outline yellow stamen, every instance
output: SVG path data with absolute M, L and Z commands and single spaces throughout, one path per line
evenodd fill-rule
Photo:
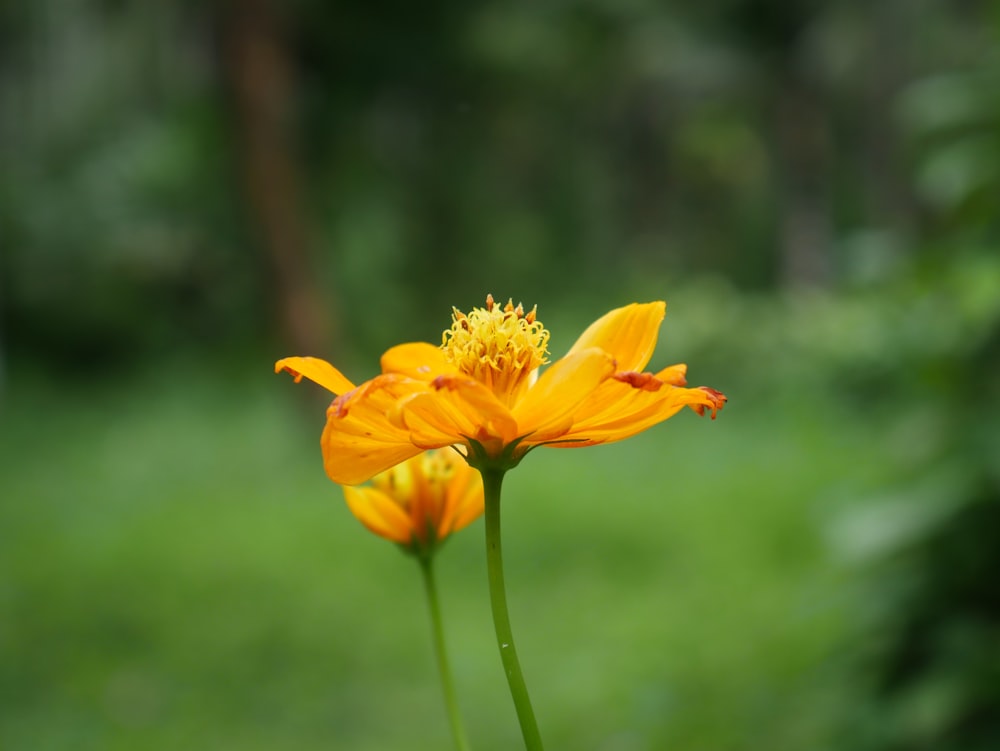
M 549 333 L 537 318 L 537 306 L 526 314 L 521 303 L 515 307 L 510 299 L 502 309 L 495 302 L 492 295 L 487 295 L 485 308 L 473 308 L 467 315 L 453 307 L 453 325 L 443 333 L 442 346 L 448 360 L 463 373 L 476 379 L 491 389 L 502 402 L 510 406 L 530 383 L 534 371 L 547 361 Z

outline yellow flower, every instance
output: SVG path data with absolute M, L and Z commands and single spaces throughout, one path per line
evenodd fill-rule
M 370 485 L 343 488 L 348 507 L 361 523 L 377 535 L 402 545 L 419 554 L 427 554 L 451 534 L 465 527 L 481 515 L 484 507 L 483 488 L 479 474 L 464 461 L 455 450 L 449 448 L 422 453 L 374 476 Z
M 329 408 L 321 442 L 326 472 L 336 483 L 356 484 L 427 449 L 463 444 L 470 457 L 512 466 L 528 451 L 536 446 L 580 447 L 622 440 L 667 419 L 687 405 L 702 415 L 708 409 L 713 415 L 727 402 L 723 394 L 707 387 L 685 388 L 686 365 L 674 365 L 654 373 L 644 371 L 654 351 L 665 308 L 665 302 L 636 303 L 612 310 L 589 326 L 567 353 L 539 374 L 539 366 L 547 362 L 549 334 L 532 311 L 525 313 L 521 305 L 498 306 L 489 295 L 484 306 L 465 314 L 454 308 L 452 326 L 443 334 L 441 347 L 419 341 L 390 348 L 381 358 L 382 373 L 357 387 L 328 362 L 309 357 L 289 357 L 276 362 L 275 372 L 285 370 L 300 380 L 304 376 L 338 395 Z

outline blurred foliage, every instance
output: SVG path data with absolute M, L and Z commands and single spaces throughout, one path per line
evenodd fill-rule
M 870 700 L 855 707 L 847 736 L 852 748 L 909 751 L 955 748 L 986 751 L 1000 742 L 1000 597 L 993 578 L 1000 563 L 1000 378 L 1000 334 L 999 293 L 979 297 L 976 283 L 952 291 L 951 300 L 965 300 L 965 308 L 994 309 L 976 326 L 960 335 L 963 344 L 949 356 L 932 346 L 914 363 L 908 399 L 920 403 L 894 418 L 895 429 L 908 443 L 908 459 L 896 482 L 877 495 L 861 498 L 858 506 L 831 525 L 833 546 L 860 567 L 867 581 L 862 585 L 856 612 L 862 615 L 853 634 L 862 646 L 854 652 Z M 978 297 L 985 307 L 971 302 Z
M 452 305 L 470 307 L 488 292 L 538 304 L 558 355 L 587 321 L 628 299 L 668 299 L 659 365 L 687 360 L 692 382 L 722 388 L 732 401 L 717 423 L 686 421 L 596 453 L 549 452 L 518 469 L 509 506 L 512 607 L 545 735 L 560 748 L 638 749 L 803 748 L 903 751 L 1000 748 L 1000 608 L 996 587 L 1000 494 L 1000 4 L 996 0 L 883 2 L 759 0 L 436 3 L 100 2 L 44 0 L 0 7 L 0 364 L 10 375 L 0 400 L 0 746 L 15 748 L 410 748 L 417 727 L 430 744 L 446 742 L 418 603 L 406 563 L 354 527 L 314 456 L 322 399 L 297 423 L 290 384 L 260 380 L 276 355 L 289 354 L 276 242 L 253 199 L 247 137 L 254 111 L 241 103 L 230 39 L 254 10 L 287 68 L 288 108 L 276 112 L 297 195 L 269 188 L 303 225 L 301 278 L 320 287 L 340 337 L 321 349 L 360 380 L 384 348 L 407 338 L 435 340 Z M 449 544 L 443 594 L 470 731 L 476 748 L 510 748 L 514 726 L 490 641 L 478 542 L 474 532 Z M 671 475 L 648 480 L 668 457 Z
M 652 2 L 500 3 L 371 6 L 300 1 L 275 11 L 275 32 L 294 71 L 289 127 L 303 185 L 303 212 L 317 276 L 353 347 L 380 349 L 383 341 L 438 325 L 434 312 L 457 303 L 456 288 L 566 304 L 596 293 L 611 298 L 630 294 L 636 281 L 719 274 L 738 289 L 767 290 L 784 281 L 796 255 L 816 254 L 833 288 L 894 273 L 915 254 L 994 251 L 1000 151 L 997 103 L 996 2 L 793 3 L 776 0 L 731 0 L 672 6 Z M 192 343 L 252 342 L 274 325 L 273 275 L 245 199 L 240 131 L 221 42 L 241 4 L 51 2 L 14 4 L 6 12 L 0 92 L 0 231 L 4 240 L 1 307 L 9 346 L 82 365 L 99 353 L 126 359 Z M 370 289 L 378 287 L 379 307 L 372 311 Z M 806 243 L 791 228 L 806 227 Z

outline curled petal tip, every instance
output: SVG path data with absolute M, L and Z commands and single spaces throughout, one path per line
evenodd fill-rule
M 275 373 L 286 372 L 293 376 L 295 382 L 299 383 L 304 377 L 328 390 L 334 394 L 341 394 L 354 388 L 354 384 L 337 369 L 327 362 L 318 358 L 294 356 L 280 359 L 275 364 Z
M 299 383 L 303 379 L 303 374 L 290 367 L 287 363 L 288 357 L 275 362 L 274 369 L 275 374 L 285 372 L 292 376 L 295 383 Z
M 724 407 L 728 399 L 723 393 L 709 387 L 702 386 L 697 388 L 702 391 L 709 397 L 711 404 L 707 405 L 699 404 L 691 406 L 698 414 L 704 416 L 706 409 L 711 410 L 711 419 L 715 419 L 718 411 Z

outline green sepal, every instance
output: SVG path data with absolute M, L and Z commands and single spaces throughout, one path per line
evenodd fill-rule
M 468 443 L 470 453 L 465 457 L 468 464 L 481 472 L 488 471 L 494 471 L 505 472 L 517 466 L 533 447 L 529 447 L 518 455 L 517 450 L 520 444 L 527 436 L 520 436 L 504 446 L 503 450 L 499 456 L 491 455 L 481 443 L 467 436 L 463 436 Z

